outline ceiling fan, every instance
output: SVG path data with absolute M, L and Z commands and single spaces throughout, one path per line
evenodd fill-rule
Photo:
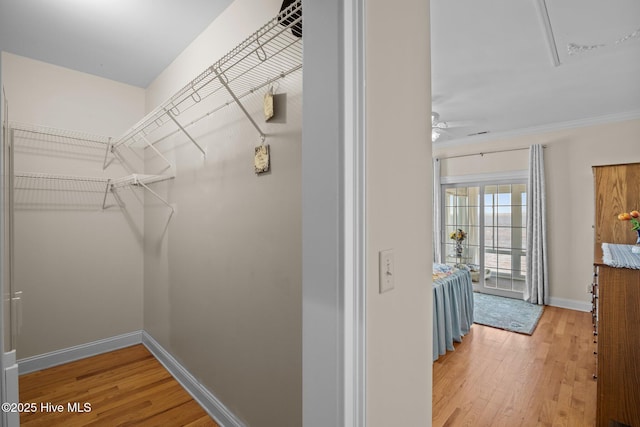
M 443 134 L 447 133 L 451 136 L 459 135 L 460 134 L 465 133 L 465 130 L 468 130 L 471 122 L 462 121 L 458 121 L 450 122 L 440 120 L 440 116 L 437 112 L 433 111 L 431 115 L 432 127 L 432 142 L 436 142 Z M 470 136 L 478 134 L 485 134 L 489 131 L 483 131 L 465 136 Z
M 449 127 L 448 123 L 444 121 L 440 121 L 440 117 L 438 113 L 434 111 L 431 115 L 432 125 L 432 142 L 437 141 L 445 129 Z

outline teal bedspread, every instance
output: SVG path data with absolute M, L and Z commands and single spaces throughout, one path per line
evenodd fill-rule
M 473 290 L 470 272 L 466 270 L 456 270 L 449 276 L 435 280 L 433 284 L 433 361 L 437 360 L 440 355 L 444 355 L 447 350 L 454 350 L 453 342 L 461 342 L 463 336 L 469 332 L 473 321 Z

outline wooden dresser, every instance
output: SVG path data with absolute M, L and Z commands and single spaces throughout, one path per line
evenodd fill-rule
M 601 256 L 601 245 L 596 247 L 596 258 L 594 263 L 596 267 L 597 303 L 597 427 L 609 427 L 612 421 L 635 427 L 640 425 L 640 270 L 610 267 L 603 264 Z
M 602 262 L 602 243 L 634 244 L 637 236 L 628 222 L 616 219 L 619 213 L 636 209 L 640 211 L 640 163 L 594 167 L 596 216 L 595 223 L 594 273 L 593 296 L 594 330 L 597 358 L 597 427 L 626 426 L 640 427 L 640 270 L 609 267 Z

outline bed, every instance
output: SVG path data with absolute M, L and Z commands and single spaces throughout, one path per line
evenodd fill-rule
M 469 332 L 473 321 L 473 290 L 470 272 L 465 269 L 459 269 L 441 264 L 434 264 L 433 275 L 433 361 L 437 360 L 440 355 L 444 355 L 448 351 L 454 350 L 453 342 L 461 342 L 463 336 Z

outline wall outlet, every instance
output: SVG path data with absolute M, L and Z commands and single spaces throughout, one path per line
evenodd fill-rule
M 379 252 L 379 292 L 382 293 L 392 290 L 395 286 L 394 281 L 395 271 L 394 258 L 394 254 L 393 249 L 387 249 Z

